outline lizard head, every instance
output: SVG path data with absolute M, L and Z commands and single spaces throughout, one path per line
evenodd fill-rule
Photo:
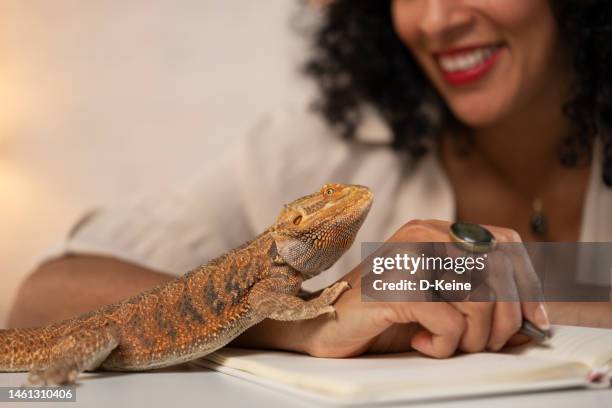
M 329 268 L 337 261 L 352 244 L 370 209 L 373 199 L 373 194 L 369 188 L 356 185 L 327 184 L 318 192 L 298 199 L 285 205 L 271 231 L 275 241 L 278 253 L 286 263 L 307 277 L 312 277 Z

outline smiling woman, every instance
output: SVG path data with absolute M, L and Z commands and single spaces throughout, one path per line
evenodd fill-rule
M 449 131 L 455 134 L 487 129 L 504 124 L 524 124 L 535 130 L 532 125 L 544 122 L 555 127 L 554 133 L 562 133 L 561 159 L 564 164 L 573 165 L 589 156 L 596 134 L 605 145 L 603 175 L 608 185 L 612 184 L 612 99 L 610 93 L 612 74 L 604 68 L 612 65 L 612 5 L 606 1 L 591 0 L 580 2 L 562 0 L 442 1 L 435 0 L 351 1 L 337 0 L 330 5 L 324 27 L 318 33 L 315 54 L 306 69 L 318 82 L 322 91 L 319 108 L 328 121 L 346 135 L 351 136 L 363 117 L 360 107 L 364 104 L 372 104 L 388 122 L 394 135 L 394 147 L 407 150 L 415 157 L 422 156 L 432 140 Z

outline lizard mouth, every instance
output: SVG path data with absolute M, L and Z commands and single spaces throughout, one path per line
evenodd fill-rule
M 372 205 L 374 196 L 373 192 L 369 188 L 362 186 L 353 186 L 357 189 L 354 193 L 354 207 L 361 208 L 361 211 L 364 217 L 369 211 Z

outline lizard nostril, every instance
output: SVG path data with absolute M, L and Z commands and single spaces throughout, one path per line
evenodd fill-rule
M 300 215 L 295 218 L 294 218 L 293 222 L 295 225 L 299 225 L 302 220 L 302 216 Z

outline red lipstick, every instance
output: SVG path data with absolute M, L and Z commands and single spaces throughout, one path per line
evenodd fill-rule
M 491 71 L 498 61 L 504 48 L 499 46 L 473 46 L 459 49 L 455 49 L 442 52 L 436 55 L 438 63 L 444 78 L 447 82 L 454 86 L 461 86 L 470 84 L 484 77 L 487 73 Z

